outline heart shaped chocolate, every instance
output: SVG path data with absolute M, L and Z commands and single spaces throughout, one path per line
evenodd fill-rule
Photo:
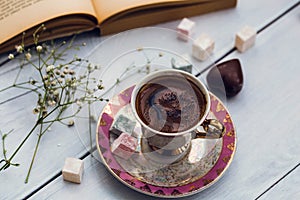
M 232 97 L 238 94 L 241 90 L 243 86 L 243 75 L 241 65 L 239 59 L 232 59 L 218 64 L 213 67 L 208 73 L 207 78 L 206 76 L 208 86 L 211 91 L 217 95 L 226 93 L 226 97 Z

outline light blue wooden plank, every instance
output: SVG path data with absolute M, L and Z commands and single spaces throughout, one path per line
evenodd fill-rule
M 233 118 L 237 130 L 238 140 L 237 152 L 231 166 L 221 179 L 213 186 L 198 194 L 184 199 L 254 199 L 260 195 L 300 161 L 300 138 L 298 137 L 300 110 L 299 100 L 300 96 L 298 89 L 300 82 L 299 76 L 300 70 L 297 58 L 299 50 L 300 41 L 293 39 L 298 37 L 300 32 L 299 26 L 295 26 L 299 21 L 299 7 L 274 24 L 258 36 L 255 46 L 242 54 L 236 52 L 226 59 L 237 57 L 242 61 L 245 78 L 245 84 L 241 93 L 233 99 L 227 101 L 226 104 Z M 109 177 L 109 172 L 99 163 L 86 170 L 88 174 L 81 185 L 70 185 L 65 183 L 60 179 L 50 184 L 35 195 L 32 199 L 49 198 L 57 199 L 70 197 L 77 199 L 84 197 L 90 199 L 133 199 L 148 198 L 128 189 Z M 293 182 L 299 182 L 299 176 L 296 176 Z M 272 196 L 276 196 L 276 190 Z M 84 161 L 89 162 L 89 158 Z
M 225 10 L 194 17 L 189 18 L 196 22 L 194 32 L 191 37 L 195 39 L 201 34 L 206 33 L 212 37 L 215 41 L 215 50 L 212 58 L 218 58 L 228 52 L 234 45 L 235 34 L 240 30 L 246 25 L 252 26 L 258 31 L 286 10 L 298 2 L 298 0 L 286 1 L 276 1 L 276 3 L 273 1 L 256 1 L 238 0 L 237 7 L 232 9 Z M 159 27 L 163 27 L 175 30 L 180 21 L 178 20 L 167 23 L 158 25 Z
M 262 196 L 261 197 L 260 199 L 262 200 L 266 200 L 270 199 L 274 200 L 289 199 L 295 199 L 295 200 L 300 198 L 300 187 L 299 189 L 300 181 L 300 168 L 298 167 L 289 174 L 282 180 L 277 184 L 269 191 Z
M 88 156 L 84 161 L 84 168 L 85 166 L 83 177 L 81 184 L 76 184 L 67 182 L 63 180 L 61 176 L 51 183 L 51 187 L 44 187 L 38 194 L 29 199 L 83 199 L 81 198 L 89 199 L 100 198 L 104 200 L 121 199 L 152 199 L 152 197 L 146 196 L 138 192 L 133 191 L 129 188 L 125 186 L 114 178 L 111 174 L 109 174 L 104 166 L 94 158 Z
M 87 152 L 86 147 L 82 144 L 81 138 L 89 138 L 86 126 L 86 121 L 82 121 L 83 124 L 77 123 L 78 122 L 75 118 L 75 126 L 70 128 L 60 124 L 54 125 L 50 131 L 47 131 L 41 140 L 36 159 L 33 166 L 29 180 L 27 184 L 24 183 L 37 139 L 38 130 L 33 133 L 19 152 L 12 162 L 21 164 L 18 168 L 11 167 L 4 171 L 1 171 L 0 176 L 1 181 L 0 183 L 1 189 L 0 199 L 21 199 L 26 195 L 35 189 L 61 171 L 66 157 L 77 157 L 81 156 Z M 35 98 L 30 95 L 26 95 L 8 103 L 0 107 L 1 118 L 0 125 L 2 132 L 7 132 L 12 129 L 14 130 L 6 139 L 6 148 L 9 157 L 25 137 L 33 126 L 36 115 L 33 115 L 32 110 L 34 104 L 29 102 L 35 102 Z M 2 156 L 2 141 L 1 143 L 1 158 Z M 86 144 L 87 140 L 83 143 Z

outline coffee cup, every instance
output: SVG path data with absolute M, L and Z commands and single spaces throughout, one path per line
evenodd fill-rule
M 192 139 L 198 138 L 207 139 L 215 139 L 220 138 L 224 135 L 225 131 L 224 125 L 216 119 L 208 119 L 211 104 L 209 92 L 203 83 L 193 75 L 185 71 L 173 69 L 165 69 L 150 73 L 139 82 L 133 90 L 131 98 L 131 107 L 136 120 L 141 124 L 142 130 L 142 148 L 144 153 L 151 159 L 159 163 L 171 164 L 180 160 L 188 153 Z

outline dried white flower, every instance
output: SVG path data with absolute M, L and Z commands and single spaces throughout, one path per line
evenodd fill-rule
M 33 110 L 33 114 L 38 114 L 40 110 L 38 108 L 34 108 Z
M 37 52 L 41 52 L 43 49 L 43 47 L 39 45 L 36 47 Z
M 62 78 L 58 78 L 58 83 L 63 83 L 63 79 Z
M 31 85 L 35 85 L 37 81 L 31 78 L 30 78 L 29 82 Z
M 47 65 L 46 72 L 48 72 L 52 71 L 55 67 L 54 65 L 53 65 L 49 65 L 48 67 Z
M 54 96 L 58 96 L 60 94 L 59 90 L 55 90 L 53 93 Z
M 87 91 L 88 94 L 93 94 L 93 90 L 89 89 Z
M 53 106 L 57 103 L 53 100 L 50 100 L 47 102 L 49 106 Z
M 52 86 L 56 86 L 57 82 L 58 81 L 53 80 L 51 83 Z
M 48 80 L 49 76 L 48 78 L 48 75 L 43 75 L 43 79 L 44 81 Z
M 13 54 L 9 54 L 8 57 L 8 59 L 12 60 L 13 58 L 14 60 L 14 55 Z
M 76 103 L 78 106 L 82 106 L 83 105 L 82 101 L 78 100 L 77 99 Z
M 90 63 L 87 67 L 88 71 L 91 72 L 94 70 L 94 66 L 91 64 Z
M 71 120 L 68 122 L 68 126 L 73 126 L 75 122 L 73 121 L 75 120 Z
M 23 51 L 23 47 L 21 45 L 17 45 L 16 47 L 16 51 L 19 53 L 22 53 Z
M 25 56 L 27 60 L 30 60 L 31 58 L 32 57 L 30 53 L 26 53 Z
M 71 87 L 76 87 L 77 85 L 77 83 L 76 82 L 72 82 L 71 85 Z
M 100 66 L 96 65 L 93 67 L 96 69 L 100 69 Z
M 67 68 L 63 70 L 63 72 L 66 76 L 69 72 L 69 71 Z
M 61 74 L 60 70 L 56 69 L 54 73 L 58 76 L 62 75 Z
M 75 73 L 75 71 L 73 70 L 69 70 L 69 74 L 72 75 L 76 74 Z

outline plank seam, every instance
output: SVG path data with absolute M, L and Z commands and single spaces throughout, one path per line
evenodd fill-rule
M 262 32 L 280 19 L 298 6 L 300 5 L 300 1 L 299 1 L 293 5 L 278 16 L 268 23 L 261 28 L 257 31 L 258 34 Z M 50 183 L 55 180 L 62 175 L 61 171 L 57 173 L 51 178 L 35 189 L 30 193 L 23 198 L 24 199 L 28 199 L 37 193 L 37 192 Z M 300 166 L 299 162 L 296 166 L 289 171 L 283 176 L 268 188 L 261 194 L 254 200 L 257 200 L 265 194 L 277 184 L 287 176 L 293 171 Z M 229 50 L 222 56 L 213 63 L 217 63 L 237 50 L 236 49 L 235 47 L 234 47 Z M 213 64 L 207 67 L 197 74 L 195 76 L 199 76 L 203 73 L 211 68 L 211 67 L 215 65 Z M 26 95 L 28 93 L 25 93 L 20 95 L 13 98 L 9 99 L 4 102 L 1 102 L 0 105 L 12 100 L 20 96 Z M 84 160 L 87 156 L 91 155 L 89 151 L 83 155 L 78 159 Z M 10 61 L 11 60 L 7 59 L 0 63 L 0 67 Z
M 283 176 L 274 183 L 269 187 L 262 193 L 256 198 L 254 199 L 257 200 L 263 196 L 264 195 L 275 186 L 280 182 L 292 172 L 300 166 L 300 163 L 299 163 L 289 171 Z
M 300 1 L 299 1 L 293 5 L 285 11 L 275 18 L 260 29 L 257 32 L 258 34 L 262 32 L 267 28 L 276 22 L 284 16 L 294 9 L 298 6 L 300 5 Z
M 257 34 L 259 34 L 276 22 L 284 16 L 290 12 L 298 6 L 300 5 L 300 1 L 299 1 L 293 5 L 272 20 L 257 31 Z M 232 48 L 222 56 L 218 59 L 212 64 L 208 66 L 194 76 L 198 77 L 205 72 L 214 66 L 214 63 L 218 63 L 219 62 L 229 55 L 237 50 L 234 46 L 233 48 Z

